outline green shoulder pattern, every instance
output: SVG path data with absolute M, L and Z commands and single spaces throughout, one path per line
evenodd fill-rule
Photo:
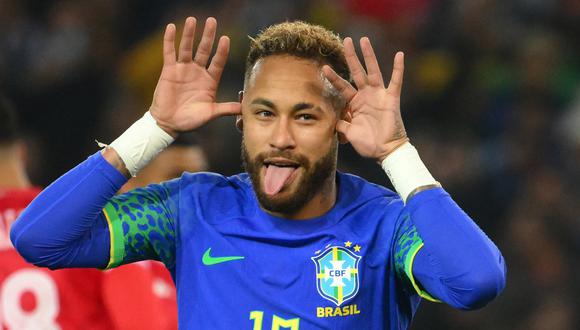
M 150 259 L 163 261 L 170 270 L 174 266 L 175 246 L 174 213 L 176 209 L 173 205 L 169 190 L 163 185 L 152 185 L 145 188 L 139 188 L 113 198 L 106 204 L 103 210 L 108 223 L 110 234 L 110 258 L 107 269 L 116 267 L 120 265 L 142 260 Z

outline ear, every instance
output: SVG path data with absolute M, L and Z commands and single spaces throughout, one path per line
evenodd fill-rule
M 243 131 L 243 123 L 242 116 L 240 115 L 236 115 L 236 118 L 235 125 L 239 132 L 242 133 Z M 238 93 L 238 100 L 241 104 L 242 103 L 244 95 L 244 91 L 242 90 L 241 89 Z
M 21 164 L 27 164 L 28 158 L 28 149 L 26 143 L 22 140 L 18 140 L 15 144 L 15 148 L 18 159 L 23 163 Z
M 341 118 L 339 118 L 348 122 L 351 122 L 352 118 L 351 112 L 349 107 L 347 106 L 341 113 Z M 345 135 L 339 132 L 337 132 L 338 136 L 338 140 L 340 144 L 345 144 L 349 143 L 349 142 Z

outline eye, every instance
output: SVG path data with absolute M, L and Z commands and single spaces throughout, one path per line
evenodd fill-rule
M 307 113 L 304 113 L 297 115 L 296 118 L 301 121 L 312 121 L 316 119 L 312 114 Z
M 255 112 L 258 117 L 267 118 L 272 117 L 274 115 L 271 111 L 265 110 L 259 110 Z

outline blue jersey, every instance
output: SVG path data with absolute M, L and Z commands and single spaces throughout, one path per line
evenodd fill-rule
M 339 173 L 337 179 L 339 189 L 336 205 L 322 217 L 305 220 L 290 220 L 275 217 L 263 211 L 259 206 L 247 174 L 229 177 L 206 173 L 184 175 L 181 179 L 133 191 L 111 199 L 104 209 L 112 231 L 112 250 L 109 267 L 143 259 L 160 259 L 171 270 L 177 285 L 180 325 L 187 329 L 353 329 L 362 327 L 377 329 L 406 328 L 419 301 L 405 270 L 411 267 L 414 255 L 423 244 L 413 227 L 398 195 L 387 189 L 367 182 L 358 177 Z
M 152 259 L 163 261 L 176 281 L 180 328 L 190 329 L 404 329 L 408 326 L 421 298 L 443 302 L 460 309 L 480 308 L 497 296 L 505 286 L 505 263 L 498 249 L 441 187 L 416 193 L 405 206 L 394 192 L 351 175 L 337 173 L 338 195 L 334 207 L 321 217 L 305 220 L 280 219 L 264 212 L 258 204 L 250 180 L 246 174 L 230 177 L 207 173 L 187 174 L 183 178 L 114 196 L 127 180 L 98 153 L 64 175 L 44 190 L 29 206 L 11 228 L 11 239 L 15 248 L 28 261 L 36 265 L 52 268 L 88 267 L 109 268 L 139 260 Z

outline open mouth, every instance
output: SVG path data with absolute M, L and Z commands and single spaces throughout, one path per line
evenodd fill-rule
M 266 194 L 271 196 L 276 194 L 279 192 L 294 179 L 296 171 L 300 167 L 300 163 L 283 158 L 271 158 L 264 160 L 265 171 L 264 182 L 264 190 Z

